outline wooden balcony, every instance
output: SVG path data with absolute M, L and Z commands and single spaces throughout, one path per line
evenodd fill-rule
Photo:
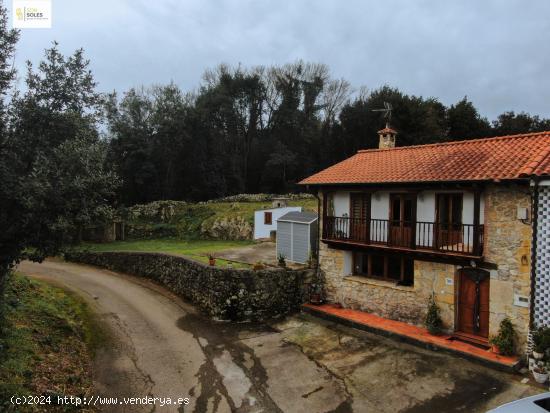
M 326 216 L 323 223 L 323 241 L 330 243 L 365 246 L 379 249 L 429 253 L 436 255 L 460 256 L 466 258 L 481 258 L 483 254 L 483 225 L 465 224 L 445 224 L 433 222 L 418 222 L 396 221 L 381 219 L 368 219 Z

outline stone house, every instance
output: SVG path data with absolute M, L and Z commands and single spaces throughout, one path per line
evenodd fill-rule
M 374 313 L 380 316 L 419 325 L 423 324 L 429 298 L 433 295 L 440 309 L 445 329 L 457 339 L 487 346 L 489 337 L 497 333 L 501 319 L 508 316 L 516 327 L 519 351 L 525 351 L 529 330 L 535 323 L 550 323 L 550 132 L 546 132 L 406 147 L 395 147 L 396 131 L 387 126 L 379 132 L 379 149 L 363 150 L 343 161 L 305 179 L 301 183 L 318 194 L 321 201 L 321 229 L 319 251 L 319 266 L 324 277 L 327 300 L 345 307 Z

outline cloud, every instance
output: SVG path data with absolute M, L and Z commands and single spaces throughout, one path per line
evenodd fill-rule
M 422 0 L 413 2 L 406 0 L 368 1 L 214 0 L 156 1 L 126 0 L 85 2 L 65 0 L 53 0 L 53 28 L 49 30 L 23 30 L 17 55 L 17 65 L 21 69 L 25 60 L 37 61 L 53 39 L 59 41 L 65 54 L 84 46 L 101 89 L 123 91 L 133 86 L 174 81 L 187 90 L 196 88 L 205 69 L 221 63 L 252 65 L 282 64 L 300 59 L 328 64 L 334 77 L 344 77 L 357 87 L 364 85 L 372 89 L 387 83 L 411 94 L 438 97 L 444 104 L 452 104 L 467 94 L 483 114 L 492 119 L 505 110 L 525 111 L 550 117 L 547 98 L 550 94 L 550 78 L 546 74 L 550 61 L 547 45 L 550 40 L 550 2 L 542 0 L 526 1 Z

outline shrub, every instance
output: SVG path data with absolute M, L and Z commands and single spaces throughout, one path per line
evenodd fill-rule
M 514 355 L 514 348 L 515 330 L 511 321 L 507 316 L 501 322 L 499 327 L 499 331 L 497 335 L 491 338 L 490 343 L 498 347 L 501 354 L 506 355 Z
M 545 326 L 539 326 L 533 331 L 532 335 L 532 339 L 534 347 L 534 351 L 538 353 L 545 353 L 550 347 L 550 328 Z
M 440 310 L 435 301 L 435 296 L 436 295 L 432 294 L 428 301 L 428 308 L 425 320 L 425 324 L 428 331 L 432 334 L 440 334 L 442 330 L 443 324 L 440 315 Z

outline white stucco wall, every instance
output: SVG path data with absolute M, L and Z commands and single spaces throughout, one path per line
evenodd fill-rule
M 389 211 L 390 197 L 389 192 L 374 192 L 371 197 L 371 219 L 376 220 L 378 219 L 385 220 L 389 219 Z M 387 223 L 385 222 L 371 221 L 370 232 L 372 240 L 379 242 L 387 242 Z
M 389 219 L 389 192 L 375 192 L 371 198 L 371 219 Z
M 280 208 L 266 209 L 255 211 L 254 216 L 254 239 L 269 238 L 270 234 L 270 231 L 275 231 L 277 228 L 277 219 L 287 213 L 292 211 L 296 211 L 301 212 L 303 207 L 284 207 Z M 264 212 L 272 212 L 272 224 L 268 225 L 264 224 Z
M 435 201 L 435 191 L 423 191 L 418 194 L 417 205 L 417 222 L 435 222 L 435 208 L 436 210 Z
M 436 218 L 436 195 L 435 191 L 423 191 L 418 194 L 417 203 L 417 222 L 435 222 Z M 421 224 L 417 224 L 416 235 L 416 241 L 417 245 L 432 246 L 433 244 L 433 227 Z
M 350 197 L 349 192 L 335 192 L 333 195 L 333 203 L 335 214 L 338 217 L 349 216 L 350 210 Z

